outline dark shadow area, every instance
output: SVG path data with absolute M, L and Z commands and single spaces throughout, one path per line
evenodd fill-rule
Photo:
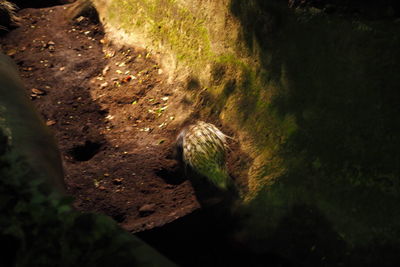
M 111 205 L 104 208 L 106 209 L 102 212 L 108 215 L 106 216 L 109 216 L 118 223 L 121 223 L 126 219 L 127 215 L 125 211 L 114 205 Z
M 269 240 L 265 242 L 267 250 L 272 251 L 296 262 L 297 266 L 344 266 L 346 254 L 346 243 L 340 237 L 326 218 L 316 208 L 309 206 L 294 205 L 290 211 L 283 217 L 275 231 Z
M 359 266 L 359 265 L 372 267 L 377 266 L 385 267 L 400 266 L 400 260 L 398 255 L 400 255 L 400 249 L 399 245 L 395 243 L 385 242 L 381 242 L 381 240 L 376 240 L 376 246 L 371 246 L 361 247 L 356 249 L 352 251 L 351 256 L 347 258 L 346 266 Z M 379 254 L 379 257 L 375 256 Z
M 190 181 L 192 185 L 198 201 L 202 207 L 217 207 L 222 211 L 226 210 L 228 213 L 234 205 L 235 201 L 239 199 L 238 191 L 234 183 L 228 185 L 228 187 L 226 190 L 222 190 L 210 181 L 210 179 L 198 173 L 189 166 L 186 166 L 184 170 L 184 176 Z
M 199 80 L 197 78 L 193 77 L 189 77 L 187 80 L 186 89 L 190 91 L 198 90 L 201 89 L 201 84 Z
M 9 140 L 7 136 L 1 131 L 0 132 L 0 156 L 4 155 L 8 149 L 8 140 Z
M 328 13 L 333 14 L 337 13 L 355 16 L 360 16 L 365 17 L 371 19 L 378 19 L 396 17 L 400 16 L 400 5 L 398 1 L 394 0 L 383 0 L 379 1 L 371 0 L 304 0 L 289 0 L 289 7 L 299 7 L 303 8 L 310 7 L 314 7 L 322 10 Z
M 263 228 L 264 234 L 247 234 L 252 232 L 245 228 L 242 234 L 242 242 L 248 245 L 247 249 L 261 255 L 266 253 L 276 255 L 289 261 L 295 263 L 295 266 L 367 266 L 371 267 L 378 266 L 396 266 L 400 263 L 400 259 L 396 256 L 400 253 L 400 248 L 396 242 L 385 241 L 384 239 L 376 239 L 373 244 L 356 246 L 345 241 L 345 237 L 343 232 L 337 231 L 331 221 L 315 205 L 297 204 L 293 204 L 290 209 L 281 210 L 281 216 L 275 228 L 271 229 L 267 219 L 259 217 L 251 223 L 257 227 Z M 264 212 L 272 218 L 277 215 L 271 205 L 265 206 L 264 200 L 258 199 L 261 200 L 260 205 L 264 205 Z M 260 195 L 261 199 L 266 195 Z M 268 199 L 271 203 L 274 199 Z
M 174 185 L 178 185 L 183 183 L 185 181 L 184 176 L 184 171 L 177 165 L 176 165 L 169 168 L 162 168 L 161 170 L 157 170 L 156 173 L 156 175 L 162 178 L 166 183 Z
M 0 240 L 3 244 L 7 244 L 7 246 L 5 246 L 0 254 L 1 258 L 0 259 L 0 265 L 3 266 L 14 266 L 12 265 L 16 262 L 17 254 L 18 250 L 20 249 L 22 245 L 20 240 L 16 237 L 10 234 L 0 234 Z
M 279 267 L 300 266 L 286 260 L 282 257 L 272 252 L 259 254 L 252 252 L 248 249 L 247 245 L 236 240 L 235 241 L 234 230 L 239 225 L 239 221 L 237 217 L 235 219 L 225 213 L 221 213 L 219 209 L 211 208 L 204 208 L 164 226 L 136 234 L 137 236 L 169 258 L 180 266 L 201 267 L 208 266 L 212 267 L 233 266 L 250 266 L 259 267 L 264 266 Z
M 243 37 L 250 51 L 257 47 L 262 68 L 265 72 L 249 73 L 248 83 L 237 86 L 242 91 L 241 108 L 243 124 L 256 115 L 259 122 L 265 124 L 266 132 L 253 132 L 254 137 L 263 145 L 267 137 L 280 134 L 277 138 L 280 147 L 278 153 L 283 160 L 287 172 L 276 187 L 269 188 L 271 196 L 270 202 L 277 203 L 264 217 L 279 213 L 286 219 L 284 210 L 288 209 L 297 214 L 300 208 L 294 208 L 295 203 L 314 203 L 332 225 L 323 230 L 336 246 L 323 248 L 326 259 L 332 259 L 331 264 L 342 262 L 348 267 L 358 260 L 371 267 L 381 259 L 383 265 L 389 266 L 395 262 L 400 245 L 398 241 L 400 225 L 397 204 L 400 198 L 400 116 L 400 94 L 397 75 L 400 71 L 400 29 L 394 16 L 384 17 L 369 15 L 360 11 L 361 15 L 350 14 L 343 16 L 338 12 L 330 15 L 315 9 L 290 9 L 285 1 L 274 0 L 270 1 L 255 0 L 249 1 L 232 0 L 231 11 L 241 21 Z M 392 1 L 353 1 L 342 1 L 352 6 L 356 4 L 362 9 L 380 10 L 392 7 L 397 11 L 398 5 Z M 347 240 L 353 239 L 355 249 L 345 247 L 352 253 L 341 260 L 341 242 L 336 242 L 334 230 L 340 224 Z M 304 250 L 303 244 L 294 242 L 290 257 L 303 259 L 306 265 L 316 264 Z M 292 228 L 300 235 L 308 231 L 301 225 L 307 225 L 307 217 L 297 215 L 298 223 L 288 219 L 287 224 L 296 223 L 281 230 L 280 235 Z M 271 84 L 279 89 L 272 99 L 272 103 L 255 107 L 260 95 L 270 90 Z M 270 241 L 282 248 L 287 239 Z M 314 237 L 304 234 L 304 242 Z M 293 118 L 293 123 L 289 125 L 287 118 Z M 266 166 L 263 175 L 269 175 Z M 275 129 L 273 123 L 276 119 L 278 125 Z M 251 82 L 258 79 L 258 85 Z M 277 134 L 274 129 L 282 131 Z M 363 252 L 365 258 L 361 261 Z

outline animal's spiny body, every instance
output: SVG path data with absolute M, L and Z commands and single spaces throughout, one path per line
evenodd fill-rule
M 212 124 L 201 121 L 199 121 L 194 124 L 188 126 L 181 131 L 177 139 L 177 146 L 181 155 L 183 162 L 196 172 L 204 177 L 215 186 L 219 189 L 224 191 L 228 189 L 232 183 L 227 171 L 225 157 L 226 159 L 226 151 L 228 147 L 227 142 L 227 136 Z
M 11 27 L 16 26 L 20 20 L 16 15 L 17 6 L 14 4 L 8 1 L 0 1 L 0 31 L 6 31 L 10 29 Z

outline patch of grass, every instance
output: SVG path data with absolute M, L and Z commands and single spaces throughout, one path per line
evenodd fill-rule
M 126 0 L 122 1 L 114 1 L 109 9 L 109 19 L 114 25 L 118 25 L 127 32 L 142 32 L 145 28 L 144 35 L 156 45 L 164 46 L 168 51 L 173 51 L 179 62 L 189 65 L 192 69 L 197 69 L 212 58 L 214 56 L 211 50 L 209 35 L 204 19 L 201 14 L 194 14 L 189 10 L 181 6 L 174 0 L 141 1 L 133 0 Z

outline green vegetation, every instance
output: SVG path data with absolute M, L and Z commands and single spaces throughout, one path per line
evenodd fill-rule
M 185 64 L 190 65 L 193 69 L 197 69 L 203 64 L 210 60 L 213 55 L 211 51 L 208 31 L 204 24 L 204 20 L 200 14 L 193 15 L 189 10 L 178 5 L 176 1 L 172 0 L 143 1 L 131 0 L 126 0 L 122 1 L 113 1 L 109 9 L 109 17 L 110 23 L 117 25 L 127 32 L 141 32 L 145 29 L 144 36 L 156 45 L 164 46 L 169 51 L 173 51 L 178 61 Z

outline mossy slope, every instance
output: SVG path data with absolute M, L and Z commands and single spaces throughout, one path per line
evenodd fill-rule
M 397 75 L 400 70 L 400 45 L 399 22 L 394 20 L 366 20 L 349 16 L 329 15 L 317 9 L 288 9 L 286 1 L 234 0 L 217 5 L 195 1 L 112 1 L 109 10 L 100 13 L 113 28 L 119 27 L 128 34 L 141 32 L 147 47 L 174 55 L 176 70 L 187 69 L 189 78 L 198 77 L 198 86 L 188 94 L 199 94 L 204 108 L 199 113 L 206 118 L 218 118 L 238 132 L 244 150 L 251 155 L 253 162 L 248 172 L 249 192 L 244 193 L 244 209 L 251 215 L 244 223 L 244 236 L 259 250 L 273 249 L 302 264 L 351 264 L 354 260 L 373 265 L 384 256 L 387 261 L 395 259 L 399 250 L 400 210 L 399 159 L 400 137 L 399 104 L 400 97 Z M 226 23 L 215 24 L 212 12 Z M 264 244 L 276 244 L 268 248 Z

